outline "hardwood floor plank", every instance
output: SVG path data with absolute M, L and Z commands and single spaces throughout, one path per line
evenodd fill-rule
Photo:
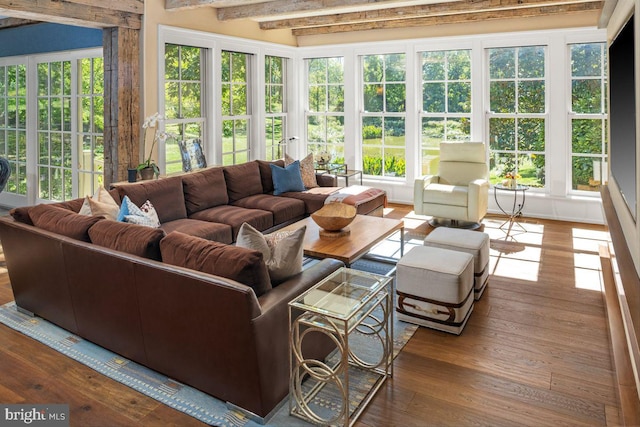
M 399 380 L 406 382 L 405 386 L 417 386 L 420 382 L 428 381 L 429 386 L 421 389 L 420 393 L 460 405 L 470 409 L 480 409 L 488 414 L 497 413 L 506 418 L 511 424 L 524 425 L 603 425 L 605 420 L 604 404 L 564 395 L 545 388 L 532 386 L 460 366 L 457 359 L 447 362 L 424 356 L 424 351 L 416 351 L 409 349 L 403 359 L 404 365 L 399 361 L 395 368 Z
M 591 348 L 598 357 L 610 357 L 608 341 L 600 340 L 594 340 L 589 337 L 577 336 L 571 332 L 559 331 L 553 331 L 553 333 L 546 329 L 536 327 L 523 323 L 515 323 L 511 321 L 487 316 L 483 317 L 477 316 L 474 320 L 468 327 L 479 327 L 502 332 L 509 334 L 513 334 L 519 338 L 525 338 L 538 339 L 550 342 L 560 347 L 565 347 L 575 349 Z
M 583 376 L 578 377 L 570 376 L 564 371 L 552 373 L 551 389 L 566 394 L 601 402 L 609 406 L 615 406 L 617 403 L 616 389 L 612 386 L 606 387 L 601 384 L 591 382 Z

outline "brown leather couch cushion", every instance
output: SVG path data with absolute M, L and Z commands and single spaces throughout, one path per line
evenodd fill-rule
M 255 160 L 258 164 L 260 172 L 262 187 L 264 193 L 272 193 L 274 190 L 272 174 L 270 166 L 272 164 L 285 168 L 284 160 L 281 159 L 273 161 Z
M 188 215 L 215 206 L 227 204 L 229 200 L 223 169 L 221 168 L 212 168 L 184 175 L 182 179 L 186 207 Z
M 90 228 L 88 232 L 92 243 L 112 249 L 154 260 L 161 261 L 160 246 L 160 241 L 165 235 L 164 229 L 154 228 L 128 223 L 112 221 L 100 221 Z
M 171 232 L 160 243 L 162 259 L 166 263 L 224 277 L 252 287 L 256 296 L 259 296 L 271 289 L 269 274 L 261 252 L 210 241 L 178 232 Z
M 231 166 L 227 166 L 223 168 L 230 204 L 238 200 L 251 195 L 263 193 L 262 181 L 258 163 L 253 161 L 246 163 Z
M 57 206 L 53 206 L 45 204 L 41 204 L 34 207 L 29 211 L 29 215 L 36 227 L 79 240 L 90 242 L 88 231 L 93 225 L 105 218 L 101 217 L 85 216 Z
M 133 203 L 139 206 L 143 205 L 146 200 L 150 201 L 156 210 L 161 224 L 170 221 L 187 217 L 182 181 L 182 176 L 177 176 L 155 180 L 151 180 L 118 186 L 119 193 L 121 200 L 126 194 Z

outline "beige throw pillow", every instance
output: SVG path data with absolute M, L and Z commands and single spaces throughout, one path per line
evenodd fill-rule
M 318 187 L 315 172 L 314 161 L 312 152 L 300 161 L 300 170 L 304 186 L 308 189 Z M 285 154 L 285 166 L 287 166 L 295 161 L 295 160 L 287 154 Z
M 236 246 L 258 251 L 262 253 L 264 261 L 267 266 L 272 284 L 278 284 L 299 273 L 302 271 L 303 249 L 304 238 L 306 225 L 294 231 L 278 231 L 264 235 L 246 222 L 241 227 L 237 237 Z
M 116 220 L 120 207 L 106 189 L 101 185 L 92 197 L 86 196 L 82 206 L 79 212 L 80 215 L 95 216 L 102 216 L 110 220 Z

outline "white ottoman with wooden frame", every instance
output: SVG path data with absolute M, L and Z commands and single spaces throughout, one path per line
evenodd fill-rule
M 463 229 L 438 227 L 425 237 L 423 245 L 439 248 L 461 251 L 471 254 L 474 258 L 474 298 L 476 301 L 480 299 L 488 283 L 489 271 L 490 245 L 490 237 L 487 233 Z
M 465 326 L 472 311 L 474 302 L 473 256 L 465 252 L 424 246 L 416 246 L 409 251 L 397 262 L 396 280 L 397 304 L 396 309 L 398 319 L 404 321 L 459 335 Z

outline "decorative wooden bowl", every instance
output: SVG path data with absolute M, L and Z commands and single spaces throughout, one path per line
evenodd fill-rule
M 321 227 L 320 235 L 327 237 L 338 237 L 349 233 L 349 230 L 345 228 L 353 221 L 356 215 L 356 209 L 354 206 L 338 202 L 327 204 L 311 215 L 312 219 Z

